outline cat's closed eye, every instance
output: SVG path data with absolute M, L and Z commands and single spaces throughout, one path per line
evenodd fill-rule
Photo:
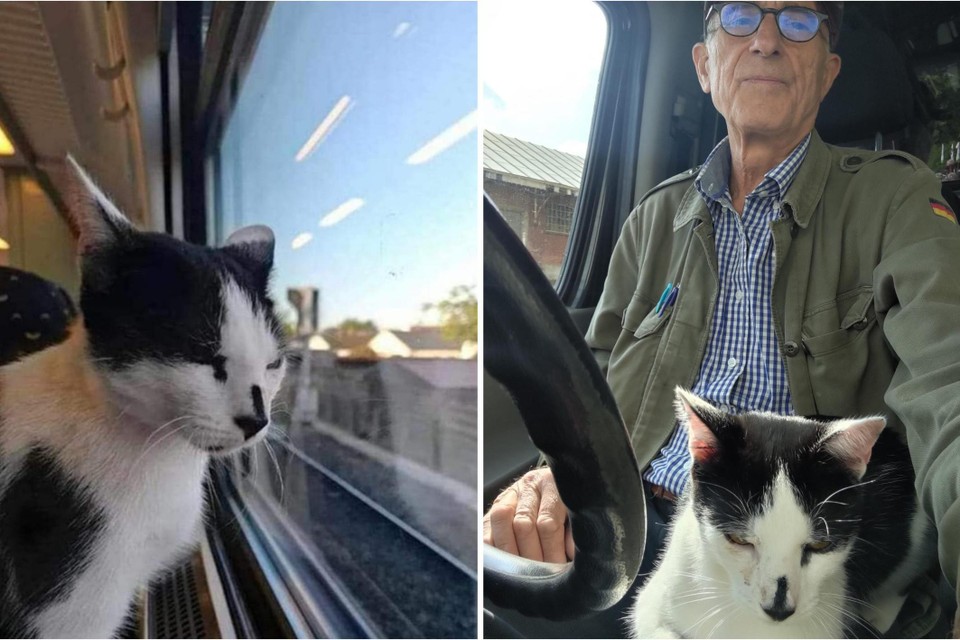
M 267 370 L 272 370 L 279 369 L 283 361 L 284 357 L 280 356 L 275 360 L 267 365 Z
M 753 545 L 745 539 L 740 536 L 735 534 L 725 533 L 724 535 L 727 540 L 731 543 L 735 545 L 748 547 Z
M 227 358 L 221 355 L 215 355 L 209 363 L 214 369 L 214 376 L 216 380 L 223 382 L 227 380 L 227 373 L 225 367 L 225 365 Z
M 805 547 L 807 549 L 814 552 L 824 552 L 828 550 L 833 546 L 833 542 L 826 540 L 819 540 L 807 544 Z

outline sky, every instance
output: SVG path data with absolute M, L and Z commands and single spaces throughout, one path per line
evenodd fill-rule
M 600 8 L 588 0 L 484 0 L 479 6 L 483 128 L 488 130 L 584 156 L 607 35 L 606 21 Z
M 365 2 L 361 3 L 278 3 L 274 4 L 221 145 L 218 244 L 233 230 L 249 224 L 268 224 L 275 233 L 277 244 L 272 291 L 283 310 L 288 287 L 313 286 L 320 290 L 320 326 L 333 326 L 347 318 L 370 319 L 383 328 L 401 328 L 438 319 L 422 311 L 423 304 L 440 301 L 457 285 L 479 286 L 480 276 L 478 225 L 477 16 L 474 3 Z

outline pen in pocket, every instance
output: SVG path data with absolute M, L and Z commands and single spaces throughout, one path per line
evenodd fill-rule
M 676 287 L 672 287 L 667 296 L 662 305 L 659 305 L 658 316 L 662 316 L 667 309 L 675 305 L 680 287 L 679 283 Z

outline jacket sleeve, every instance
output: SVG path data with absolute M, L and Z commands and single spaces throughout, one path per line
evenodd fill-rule
M 902 182 L 889 206 L 881 256 L 874 273 L 875 304 L 884 321 L 884 335 L 899 361 L 891 383 L 884 397 L 886 404 L 902 419 L 907 431 L 908 444 L 916 474 L 916 485 L 922 508 L 935 524 L 939 535 L 939 559 L 943 571 L 956 590 L 960 585 L 960 412 L 960 229 L 955 222 L 936 214 L 933 203 L 943 203 L 938 178 L 925 167 L 911 172 Z
M 635 291 L 638 280 L 639 210 L 639 206 L 632 211 L 623 227 L 618 241 L 614 249 L 601 296 L 585 337 L 587 344 L 593 351 L 602 371 L 606 375 L 610 355 L 621 331 L 623 314 Z

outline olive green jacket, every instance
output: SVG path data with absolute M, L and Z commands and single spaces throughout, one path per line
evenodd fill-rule
M 880 413 L 887 416 L 889 427 L 906 434 L 922 506 L 939 531 L 939 556 L 945 574 L 956 589 L 960 565 L 960 226 L 935 212 L 930 200 L 943 203 L 938 179 L 919 159 L 896 151 L 875 152 L 827 146 L 814 131 L 808 153 L 783 201 L 784 217 L 771 224 L 776 260 L 772 300 L 773 318 L 797 415 L 855 416 Z M 647 467 L 674 429 L 674 386 L 692 387 L 702 363 L 718 290 L 717 261 L 711 215 L 694 185 L 696 168 L 668 180 L 646 194 L 626 221 L 612 258 L 604 289 L 586 337 L 606 373 L 631 437 L 641 469 Z M 667 282 L 681 285 L 675 304 L 660 316 L 653 310 Z M 905 630 L 915 637 L 930 627 L 933 611 L 927 606 L 927 615 Z

